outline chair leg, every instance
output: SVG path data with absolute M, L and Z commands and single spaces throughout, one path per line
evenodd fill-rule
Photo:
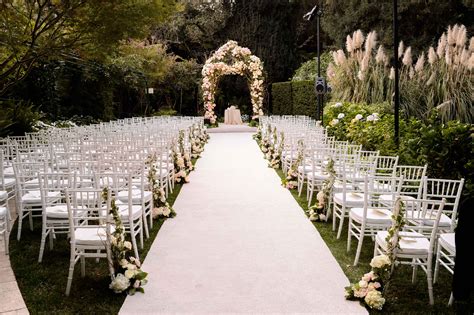
M 54 246 L 53 242 L 55 237 L 54 229 L 51 229 L 49 232 L 49 249 L 52 250 L 53 250 L 53 246 Z
M 75 249 L 73 248 L 71 248 L 70 264 L 69 269 L 67 284 L 67 285 L 65 293 L 66 296 L 69 296 L 71 288 L 71 286 L 73 278 L 75 262 Z
M 30 228 L 31 232 L 32 231 L 34 230 L 33 221 L 33 213 L 31 209 L 30 208 L 28 216 Z
M 451 292 L 448 304 L 448 306 L 452 306 L 452 305 L 454 301 L 453 293 Z
M 145 235 L 147 239 L 151 236 L 149 236 L 149 231 L 147 221 L 147 219 L 146 208 L 143 212 L 142 219 L 145 223 L 144 225 Z M 151 213 L 150 216 L 151 218 Z
M 346 251 L 349 252 L 351 247 L 351 240 L 352 232 L 351 234 L 352 219 L 353 218 L 349 217 L 348 233 L 347 240 L 347 246 Z
M 23 212 L 21 209 L 20 212 L 18 216 L 18 224 L 17 237 L 17 241 L 20 241 L 21 235 L 23 216 Z
M 40 246 L 40 250 L 38 259 L 38 263 L 41 263 L 42 261 L 43 256 L 44 252 L 45 245 L 47 234 L 46 228 L 44 227 L 43 226 L 43 230 L 41 238 Z
M 130 234 L 133 248 L 135 256 L 135 258 L 139 259 L 137 244 L 135 234 L 134 236 L 134 232 L 131 226 L 130 227 Z
M 414 264 L 413 266 L 412 277 L 412 283 L 414 284 L 416 282 L 417 270 L 418 266 Z M 416 263 L 416 259 L 413 259 L 412 262 L 415 263 Z
M 84 253 L 83 251 L 79 254 L 81 255 L 80 259 L 81 263 L 81 277 L 85 277 L 85 262 L 86 264 L 85 259 Z
M 362 247 L 364 238 L 364 227 L 361 226 L 361 235 L 360 233 L 358 244 L 355 258 L 353 266 L 357 266 L 359 260 Z
M 339 227 L 337 235 L 337 239 L 339 239 L 342 233 L 343 224 L 344 222 L 345 213 L 345 209 L 343 206 L 341 209 L 340 220 Z
M 147 225 L 146 224 L 146 221 L 145 224 L 143 224 L 143 221 L 141 217 L 140 219 L 140 224 L 139 222 L 140 229 L 139 233 L 140 239 L 140 248 L 142 249 L 144 248 L 144 244 L 143 229 L 143 225 Z
M 439 270 L 440 257 L 441 247 L 439 243 L 438 241 L 438 243 L 436 257 L 434 273 L 433 281 L 434 285 L 437 281 Z
M 334 202 L 333 204 L 333 213 L 332 226 L 332 230 L 335 231 L 336 229 L 336 206 Z
M 427 278 L 429 295 L 429 299 L 430 305 L 434 305 L 433 286 L 432 276 L 432 272 L 431 259 L 428 259 L 427 272 Z

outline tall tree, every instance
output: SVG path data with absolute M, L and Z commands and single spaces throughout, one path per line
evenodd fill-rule
M 297 7 L 297 3 L 292 1 L 284 0 L 236 0 L 227 5 L 231 11 L 231 15 L 222 31 L 226 39 L 232 39 L 238 41 L 240 45 L 250 48 L 252 52 L 263 60 L 268 80 L 272 82 L 287 80 L 291 75 L 297 63 L 295 36 L 297 21 L 294 15 Z
M 141 1 L 127 0 L 120 1 L 110 0 L 14 0 L 5 0 L 0 2 L 0 23 L 2 27 L 0 31 L 0 95 L 4 94 L 9 88 L 25 78 L 37 61 L 47 58 L 55 58 L 71 51 L 98 56 L 102 56 L 110 51 L 121 39 L 146 35 L 151 25 L 160 21 L 176 9 L 176 0 L 145 0 Z

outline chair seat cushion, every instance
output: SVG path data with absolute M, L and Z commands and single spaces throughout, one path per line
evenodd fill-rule
M 386 209 L 367 208 L 366 222 L 369 224 L 375 224 L 391 226 L 391 220 L 392 212 Z M 363 221 L 363 217 L 364 209 L 362 208 L 352 208 L 350 211 L 350 217 L 354 220 L 361 223 Z
M 28 191 L 28 193 L 22 196 L 22 201 L 25 203 L 40 203 L 41 201 L 41 195 L 39 191 L 33 190 L 35 191 Z M 60 197 L 61 193 L 59 191 L 55 192 L 49 192 L 47 193 L 47 197 L 49 201 L 52 201 Z
M 117 204 L 117 205 L 119 209 L 122 220 L 127 221 L 128 221 L 129 217 L 129 209 L 128 205 L 124 204 Z M 139 205 L 132 205 L 132 219 L 134 220 L 138 218 L 142 215 L 142 207 Z
M 305 174 L 311 172 L 313 169 L 312 165 L 299 165 L 297 169 L 299 173 L 300 173 L 304 172 Z
M 308 179 L 324 180 L 329 178 L 329 174 L 324 172 L 320 172 L 316 171 L 317 172 L 310 172 L 306 175 Z
M 345 194 L 346 195 L 345 206 L 348 207 L 359 207 L 359 208 L 364 206 L 364 194 L 362 193 L 354 193 L 350 192 Z M 340 205 L 344 205 L 344 193 L 342 192 L 338 192 L 340 193 L 335 193 L 333 199 L 334 202 Z
M 342 191 L 344 187 L 344 183 L 342 181 L 336 180 L 333 185 L 333 191 Z M 353 190 L 354 189 L 352 184 L 346 182 L 345 185 L 346 189 L 351 190 Z
M 6 199 L 8 195 L 7 191 L 2 191 L 4 190 L 0 191 L 0 201 L 3 200 L 5 200 Z
M 107 238 L 106 231 L 106 226 L 94 226 L 92 227 L 79 227 L 75 229 L 75 241 L 77 245 L 89 245 L 98 246 L 103 245 L 105 248 L 106 238 Z M 110 226 L 111 234 L 115 230 L 113 226 Z
M 5 208 L 7 207 L 0 207 L 0 218 L 4 219 L 3 218 L 5 217 L 7 209 Z
M 14 171 L 13 167 L 6 167 L 3 171 L 4 176 L 9 177 L 13 177 L 14 175 Z
M 450 253 L 454 254 L 456 253 L 455 242 L 455 233 L 442 233 L 444 234 L 440 234 L 439 240 L 439 244 L 444 248 L 448 250 Z
M 141 193 L 142 191 L 139 189 L 132 189 L 132 203 L 140 203 L 141 201 Z M 128 201 L 128 191 L 119 191 L 117 195 L 117 199 L 118 199 L 125 202 Z M 144 201 L 148 201 L 151 200 L 152 196 L 152 192 L 150 191 L 143 191 L 144 197 Z
M 50 206 L 46 207 L 45 212 L 46 210 L 46 215 L 48 218 L 61 219 L 67 219 L 68 217 L 68 210 L 66 205 L 52 205 L 54 206 Z M 82 216 L 87 214 L 87 208 L 83 206 L 78 206 L 79 209 L 84 209 L 77 211 L 77 212 L 75 216 Z
M 15 178 L 4 178 L 3 182 L 0 178 L 0 186 L 4 186 L 5 188 L 9 188 L 14 186 L 16 182 Z
M 400 235 L 399 247 L 400 245 L 399 253 L 403 255 L 428 255 L 430 243 L 428 239 L 421 234 L 416 232 L 400 232 L 399 237 Z M 385 240 L 388 234 L 388 231 L 379 231 L 376 236 L 376 241 L 385 251 L 387 247 L 387 244 Z

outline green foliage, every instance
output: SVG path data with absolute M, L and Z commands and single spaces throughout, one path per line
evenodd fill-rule
M 178 8 L 175 0 L 136 1 L 132 0 L 118 1 L 109 0 L 103 1 L 56 1 L 38 0 L 36 1 L 3 1 L 0 5 L 0 24 L 5 27 L 5 31 L 0 33 L 0 62 L 2 66 L 0 72 L 0 94 L 7 92 L 9 88 L 25 78 L 34 65 L 40 60 L 47 58 L 52 59 L 61 58 L 73 51 L 80 51 L 82 56 L 93 56 L 101 58 L 105 55 L 110 54 L 122 39 L 126 39 L 146 36 L 151 25 L 158 23 Z
M 33 105 L 24 101 L 19 101 L 9 100 L 7 101 L 0 101 L 0 105 L 2 116 L 0 119 L 0 137 L 23 135 L 26 132 L 32 132 L 36 123 L 42 116 L 34 107 Z
M 273 110 L 272 113 L 276 115 L 303 115 L 314 116 L 316 105 L 316 97 L 314 93 L 314 81 L 290 81 L 286 82 L 272 83 L 271 93 Z
M 428 164 L 428 176 L 436 178 L 458 179 L 465 178 L 466 182 L 463 192 L 465 196 L 474 196 L 474 126 L 456 121 L 442 122 L 436 111 L 425 121 L 413 118 L 409 120 L 400 120 L 400 145 L 398 151 L 394 142 L 394 116 L 390 111 L 388 104 L 374 104 L 370 105 L 346 103 L 342 103 L 339 107 L 329 103 L 325 111 L 325 121 L 328 125 L 328 133 L 335 136 L 339 140 L 347 140 L 353 143 L 362 144 L 365 150 L 380 150 L 380 155 L 399 155 L 400 159 L 399 163 L 405 165 L 421 165 Z M 375 121 L 368 121 L 367 117 L 374 113 L 378 113 L 379 119 Z M 362 119 L 357 121 L 353 118 L 358 114 L 362 115 Z M 339 114 L 344 114 L 344 118 L 337 118 Z M 336 124 L 335 119 L 339 120 Z
M 177 111 L 171 108 L 160 108 L 160 109 L 152 114 L 152 116 L 175 116 L 177 113 Z
M 447 25 L 452 25 L 456 23 L 462 23 L 469 27 L 469 33 L 473 33 L 472 15 L 474 11 L 472 0 L 456 0 L 448 1 L 426 0 L 398 0 L 398 14 L 400 23 L 399 36 L 417 51 L 433 44 L 433 39 L 441 35 Z M 331 43 L 338 47 L 345 42 L 347 34 L 358 28 L 366 33 L 373 30 L 378 32 L 381 43 L 386 47 L 390 47 L 393 41 L 392 32 L 392 16 L 393 0 L 366 1 L 354 0 L 324 0 L 324 6 L 325 14 L 321 21 L 324 33 L 328 35 Z
M 272 84 L 271 91 L 272 98 L 273 114 L 277 115 L 292 114 L 292 87 L 291 82 L 280 82 Z
M 400 61 L 400 104 L 406 118 L 415 116 L 420 119 L 426 119 L 434 108 L 438 109 L 443 121 L 457 119 L 466 122 L 474 122 L 474 109 L 472 99 L 472 90 L 474 90 L 474 78 L 473 65 L 469 58 L 471 54 L 467 45 L 467 34 L 465 26 L 456 26 L 448 28 L 447 36 L 443 34 L 436 49 L 432 47 L 427 51 L 421 53 L 415 64 L 413 60 L 411 46 L 405 49 L 402 42 L 398 52 Z M 347 101 L 371 103 L 390 102 L 392 98 L 394 85 L 394 70 L 389 65 L 389 58 L 380 44 L 377 49 L 376 32 L 369 33 L 365 39 L 362 31 L 358 30 L 353 33 L 352 37 L 348 35 L 346 43 L 347 51 L 339 50 L 333 53 L 333 62 L 328 65 L 328 77 L 333 89 L 334 98 Z
M 312 81 L 295 81 L 291 83 L 292 87 L 293 115 L 304 115 L 314 117 L 316 108 L 316 96 L 314 92 L 314 80 Z
M 314 58 L 303 63 L 295 72 L 290 81 L 297 81 L 314 80 L 317 75 L 317 57 Z M 331 54 L 329 52 L 325 52 L 320 55 L 321 67 L 321 76 L 326 78 L 326 70 L 329 64 L 332 60 Z

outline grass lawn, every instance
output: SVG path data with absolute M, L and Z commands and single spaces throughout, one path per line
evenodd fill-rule
M 20 242 L 16 241 L 16 224 L 11 234 L 10 247 L 10 261 L 25 302 L 31 314 L 38 314 L 42 313 L 53 314 L 118 314 L 126 296 L 125 294 L 116 294 L 108 288 L 110 281 L 106 259 L 101 259 L 98 264 L 94 259 L 86 259 L 86 276 L 81 279 L 80 270 L 80 262 L 76 264 L 70 297 L 64 295 L 66 287 L 70 254 L 70 245 L 65 235 L 59 235 L 55 241 L 53 250 L 49 251 L 49 246 L 47 241 L 42 264 L 37 262 L 39 251 L 41 235 L 41 221 L 36 218 L 34 231 L 30 231 L 26 223 Z M 150 238 L 145 238 L 144 249 L 139 251 L 141 260 L 145 258 L 159 230 L 166 221 L 165 219 L 156 219 L 150 233 Z M 169 203 L 173 205 L 183 185 L 177 184 L 173 192 L 168 199 Z
M 408 266 L 398 266 L 395 270 L 393 277 L 388 290 L 384 296 L 387 301 L 382 311 L 369 310 L 371 314 L 455 314 L 455 308 L 447 306 L 451 290 L 452 276 L 441 266 L 438 280 L 434 287 L 434 293 L 435 305 L 430 307 L 429 302 L 426 274 L 418 267 L 417 280 L 413 285 L 411 281 L 412 269 Z M 365 238 L 358 266 L 354 267 L 353 264 L 357 243 L 353 238 L 351 252 L 346 252 L 347 240 L 347 220 L 342 232 L 340 239 L 336 239 L 336 231 L 332 231 L 332 220 L 327 222 L 312 222 L 324 240 L 351 283 L 360 280 L 361 276 L 371 270 L 369 263 L 373 256 L 374 243 L 369 237 Z M 307 209 L 306 193 L 304 190 L 300 197 L 298 197 L 297 189 L 289 191 L 301 207 L 303 209 Z M 275 170 L 282 179 L 284 173 L 280 170 Z M 344 288 L 341 286 L 341 295 L 344 295 Z M 318 268 L 316 263 L 313 268 Z

